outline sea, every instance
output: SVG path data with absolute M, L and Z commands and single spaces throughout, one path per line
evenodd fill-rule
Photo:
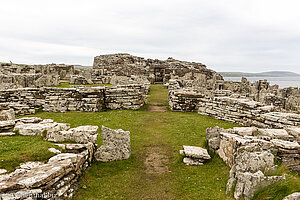
M 259 80 L 267 80 L 272 85 L 276 84 L 279 85 L 279 88 L 294 87 L 300 87 L 300 77 L 246 77 L 249 81 L 254 82 L 258 81 Z M 231 81 L 240 82 L 242 78 L 243 77 L 223 77 L 225 81 Z

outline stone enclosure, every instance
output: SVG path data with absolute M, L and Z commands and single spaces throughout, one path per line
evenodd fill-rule
M 276 169 L 274 159 L 279 160 L 291 170 L 300 173 L 300 89 L 292 87 L 279 89 L 276 85 L 270 85 L 267 81 L 263 80 L 253 83 L 244 78 L 239 82 L 230 82 L 224 81 L 222 76 L 200 63 L 181 61 L 170 58 L 166 60 L 146 59 L 128 54 L 111 54 L 95 56 L 93 68 L 84 67 L 80 69 L 70 65 L 59 64 L 39 65 L 21 65 L 10 63 L 0 63 L 0 136 L 13 136 L 17 133 L 24 136 L 41 136 L 45 140 L 57 143 L 72 141 L 72 144 L 57 144 L 58 149 L 50 150 L 57 154 L 44 163 L 25 163 L 12 173 L 0 175 L 0 193 L 3 200 L 21 196 L 25 194 L 32 194 L 35 199 L 50 199 L 49 194 L 55 195 L 55 199 L 67 199 L 72 198 L 78 186 L 78 179 L 86 169 L 90 167 L 93 159 L 100 162 L 107 162 L 127 159 L 131 156 L 130 132 L 102 127 L 103 146 L 97 147 L 98 127 L 89 125 L 71 128 L 69 124 L 57 123 L 50 119 L 30 118 L 15 119 L 16 116 L 32 114 L 38 109 L 48 112 L 59 112 L 74 111 L 97 112 L 122 109 L 137 110 L 143 107 L 147 102 L 147 96 L 150 90 L 150 84 L 163 84 L 168 90 L 168 100 L 170 110 L 180 112 L 194 112 L 245 126 L 231 129 L 224 129 L 217 127 L 208 128 L 206 133 L 209 149 L 217 154 L 231 168 L 230 175 L 227 185 L 227 194 L 234 193 L 234 198 L 249 200 L 261 188 L 285 179 L 285 176 L 265 176 L 266 172 Z M 183 162 L 187 165 L 202 165 L 211 158 L 206 149 L 192 146 L 184 146 L 180 153 L 185 156 Z M 53 87 L 65 82 L 72 84 L 69 88 Z M 300 193 L 296 193 L 285 199 L 298 198 Z M 100 84 L 110 84 L 111 86 L 98 85 Z

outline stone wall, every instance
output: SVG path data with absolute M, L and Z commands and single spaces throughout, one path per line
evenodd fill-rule
M 146 100 L 146 89 L 141 85 L 123 85 L 125 86 L 106 87 L 102 86 L 94 87 L 62 88 L 22 88 L 16 89 L 0 90 L 0 105 L 2 104 L 8 107 L 12 108 L 16 111 L 16 115 L 23 114 L 22 112 L 17 112 L 20 105 L 27 106 L 29 111 L 42 107 L 44 111 L 51 112 L 80 111 L 88 111 L 97 112 L 106 109 L 130 109 L 137 110 L 145 104 Z M 23 113 L 27 115 L 27 112 Z
M 258 102 L 244 98 L 236 98 L 227 96 L 230 92 L 228 93 L 224 90 L 217 90 L 211 91 L 203 89 L 179 89 L 175 90 L 169 90 L 169 105 L 171 110 L 176 111 L 198 111 L 199 114 L 207 115 L 218 119 L 240 124 L 246 126 L 253 126 L 269 128 L 280 128 L 292 126 L 300 126 L 300 114 L 284 112 L 279 108 L 274 106 L 267 106 L 259 102 Z
M 96 151 L 97 151 L 96 160 L 102 162 L 107 162 L 111 161 L 129 159 L 131 154 L 130 137 L 130 131 L 114 130 L 102 126 L 103 145 L 97 149 L 98 130 L 98 126 L 85 125 L 74 128 L 70 128 L 70 124 L 58 123 L 51 119 L 43 119 L 35 117 L 26 117 L 20 119 L 7 121 L 12 123 L 12 128 L 22 136 L 41 136 L 45 141 L 56 142 L 76 142 L 72 144 L 54 144 L 60 149 L 52 148 L 49 149 L 50 152 L 57 154 L 45 162 L 29 162 L 21 164 L 20 167 L 13 172 L 8 174 L 2 174 L 8 172 L 5 170 L 1 170 L 0 181 L 0 200 L 6 200 L 17 199 L 21 200 L 36 199 L 56 199 L 60 200 L 67 199 L 71 199 L 74 195 L 79 186 L 79 177 L 90 167 Z M 5 136 L 14 136 L 15 134 L 6 133 Z
M 25 65 L 9 63 L 0 63 L 0 82 L 1 88 L 13 88 L 36 87 L 55 86 L 59 85 L 60 81 L 65 81 L 69 82 L 70 78 L 74 73 L 74 66 L 72 65 L 57 64 L 39 65 Z
M 278 85 L 272 85 L 266 80 L 260 80 L 256 82 L 252 83 L 245 78 L 242 78 L 241 82 L 224 81 L 222 87 L 223 89 L 232 91 L 232 93 L 238 94 L 245 97 L 250 98 L 256 101 L 262 102 L 263 104 L 270 105 L 274 105 L 287 110 L 294 111 L 300 111 L 300 88 L 296 87 L 292 87 L 284 88 L 280 89 Z
M 207 69 L 206 66 L 200 63 L 181 61 L 170 58 L 164 61 L 155 59 L 146 59 L 128 54 L 112 54 L 108 55 L 95 56 L 94 61 L 93 69 L 96 77 L 114 76 L 125 76 L 129 77 L 133 75 L 136 76 L 146 76 L 151 83 L 166 83 L 170 79 L 176 77 L 188 77 L 190 80 L 194 78 L 200 78 L 203 80 L 213 79 L 214 76 L 217 79 L 222 80 L 222 76 L 218 74 L 212 70 Z
M 217 127 L 207 128 L 206 135 L 210 150 L 217 153 L 230 168 L 231 166 L 229 181 L 228 179 L 226 191 L 229 195 L 233 189 L 235 199 L 239 199 L 243 198 L 247 200 L 251 199 L 258 190 L 271 184 L 285 179 L 285 176 L 265 176 L 264 173 L 275 169 L 279 166 L 275 166 L 274 158 L 281 160 L 283 165 L 287 165 L 288 168 L 297 172 L 300 173 L 300 161 L 299 157 L 300 153 L 300 146 L 297 141 L 300 134 L 299 128 L 287 129 L 261 129 L 254 127 L 236 127 L 232 129 L 225 129 Z M 292 129 L 295 133 L 297 132 L 298 137 L 290 133 Z
M 135 84 L 131 84 L 133 85 L 119 85 L 109 88 L 105 90 L 105 104 L 106 108 L 111 110 L 122 109 L 138 110 L 140 108 L 147 102 L 146 89 L 141 85 Z
M 0 194 L 3 200 L 10 199 L 21 199 L 19 200 L 28 199 L 71 199 L 79 186 L 78 181 L 79 178 L 86 169 L 91 165 L 91 161 L 93 157 L 93 151 L 94 153 L 93 145 L 89 143 L 90 144 L 65 144 L 65 152 L 52 157 L 51 157 L 47 163 L 31 162 L 20 165 L 20 168 L 9 174 L 0 176 Z

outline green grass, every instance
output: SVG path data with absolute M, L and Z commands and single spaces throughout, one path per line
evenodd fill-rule
M 90 170 L 82 176 L 80 182 L 81 186 L 75 196 L 74 200 L 89 199 L 200 199 L 233 199 L 225 194 L 226 185 L 229 175 L 229 167 L 217 156 L 212 154 L 212 159 L 203 166 L 194 166 L 190 167 L 186 166 L 182 163 L 182 157 L 179 152 L 183 145 L 192 145 L 206 147 L 205 128 L 217 126 L 226 128 L 230 128 L 238 125 L 204 116 L 191 112 L 187 113 L 179 112 L 148 112 L 145 108 L 138 111 L 122 110 L 98 112 L 77 112 L 55 113 L 40 112 L 33 116 L 44 118 L 51 118 L 58 122 L 70 123 L 72 127 L 83 125 L 96 125 L 100 127 L 103 125 L 115 129 L 122 129 L 131 132 L 131 142 L 132 156 L 128 160 L 106 163 L 93 162 Z M 169 171 L 162 174 L 150 174 L 146 172 L 146 167 L 144 163 L 149 149 L 154 148 L 158 149 L 160 153 L 168 157 L 168 163 Z M 161 85 L 153 85 L 148 100 L 148 104 L 163 106 L 167 105 L 167 90 L 163 89 Z M 288 189 L 283 191 L 283 195 L 287 195 L 287 192 L 294 191 L 297 186 L 294 179 L 287 179 L 294 183 L 283 182 Z M 264 195 L 273 197 L 272 190 L 261 191 L 261 195 L 255 198 L 258 199 Z M 102 142 L 100 138 L 97 144 L 101 145 Z M 276 190 L 280 192 L 283 190 Z
M 286 176 L 286 180 L 279 182 L 262 189 L 257 193 L 255 195 L 253 199 L 256 200 L 271 200 L 269 199 L 276 200 L 281 200 L 286 196 L 295 192 L 299 192 L 300 190 L 300 176 L 295 173 L 290 171 L 283 165 L 281 165 L 277 171 L 270 173 L 265 174 L 268 175 L 272 175 L 277 176 L 284 175 Z
M 43 141 L 41 137 L 33 136 L 15 136 L 11 137 L 7 136 L 0 136 L 0 168 L 8 170 L 10 172 L 12 171 L 22 163 L 29 161 L 43 161 L 48 159 L 54 155 L 54 154 L 48 151 L 48 148 L 55 146 L 52 143 Z
M 163 89 L 161 85 L 151 85 L 151 89 L 149 95 L 147 99 L 149 104 L 157 106 L 168 106 L 168 91 L 167 89 Z
M 206 164 L 202 166 L 190 167 L 185 166 L 182 162 L 182 157 L 179 152 L 183 145 L 193 145 L 205 147 L 206 142 L 205 137 L 205 132 L 206 128 L 217 125 L 225 128 L 229 128 L 236 125 L 215 119 L 206 116 L 202 116 L 196 113 L 164 112 L 149 112 L 144 109 L 137 111 L 122 110 L 98 112 L 96 113 L 86 112 L 49 113 L 43 112 L 34 116 L 45 118 L 51 118 L 58 122 L 65 122 L 70 123 L 72 127 L 89 124 L 101 127 L 103 125 L 115 129 L 120 128 L 131 132 L 131 141 L 132 155 L 129 160 L 107 163 L 102 163 L 94 162 L 91 168 L 81 179 L 81 185 L 87 188 L 80 188 L 74 199 L 228 199 L 225 194 L 225 188 L 229 173 L 229 169 L 219 157 L 215 156 Z M 166 172 L 162 174 L 147 174 L 144 163 L 147 153 L 146 149 L 153 147 L 160 149 L 161 153 L 167 156 L 169 160 L 167 164 L 170 172 Z M 148 99 L 149 104 L 154 105 L 167 105 L 167 90 L 158 85 L 154 85 Z
M 79 85 L 81 84 L 70 84 L 67 82 L 61 82 L 59 86 L 55 86 L 53 87 L 62 88 L 70 88 L 70 86 L 74 86 Z M 86 84 L 88 85 L 83 85 L 87 87 L 95 86 L 99 86 L 99 85 L 111 87 L 113 85 L 109 84 Z

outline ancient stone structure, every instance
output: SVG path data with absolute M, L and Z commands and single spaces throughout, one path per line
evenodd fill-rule
M 74 66 L 72 65 L 57 64 L 39 65 L 23 65 L 8 63 L 0 63 L 0 82 L 1 88 L 13 88 L 34 87 L 53 86 L 57 86 L 62 81 L 69 81 L 72 74 L 74 74 Z
M 300 126 L 300 115 L 295 113 L 281 112 L 275 112 L 282 110 L 280 108 L 273 106 L 267 106 L 259 102 L 258 102 L 244 98 L 236 98 L 227 96 L 231 92 L 223 93 L 220 91 L 212 91 L 197 89 L 175 89 L 173 90 L 169 90 L 169 105 L 171 110 L 176 111 L 196 111 L 200 114 L 211 116 L 215 118 L 231 122 L 240 124 L 246 126 L 253 126 L 269 128 L 280 128 L 287 127 Z
M 299 157 L 300 153 L 300 146 L 293 135 L 289 135 L 286 130 L 276 129 L 261 129 L 254 127 L 238 127 L 231 129 L 224 129 L 217 127 L 207 128 L 206 135 L 210 150 L 217 153 L 224 161 L 227 165 L 231 167 L 229 179 L 227 185 L 227 193 L 228 195 L 236 184 L 234 194 L 235 199 L 251 199 L 255 193 L 255 192 L 264 187 L 284 179 L 282 176 L 263 176 L 265 171 L 273 170 L 276 166 L 274 166 L 274 156 L 290 169 L 299 172 L 300 161 Z
M 130 157 L 131 153 L 130 136 L 130 132 L 128 131 L 123 131 L 122 129 L 114 130 L 110 129 L 106 127 L 102 126 L 102 132 L 103 144 L 100 148 L 99 147 L 95 153 L 95 158 L 97 161 L 104 162 L 114 161 L 127 159 Z
M 185 146 L 184 144 L 183 149 L 184 150 L 180 150 L 180 154 L 185 156 L 183 159 L 183 163 L 185 163 L 187 165 L 203 165 L 205 161 L 210 160 L 208 159 L 212 159 L 211 158 L 206 149 L 200 147 L 190 146 Z
M 28 136 L 42 136 L 45 140 L 55 142 L 76 142 L 73 144 L 55 144 L 63 150 L 52 148 L 48 148 L 52 153 L 57 154 L 45 162 L 28 162 L 20 165 L 20 167 L 8 175 L 5 169 L 0 169 L 0 199 L 3 200 L 17 199 L 21 200 L 36 199 L 71 199 L 79 186 L 78 179 L 90 166 L 94 157 L 99 161 L 104 162 L 127 159 L 131 156 L 130 137 L 130 132 L 119 129 L 113 130 L 106 127 L 102 126 L 103 145 L 97 150 L 98 126 L 81 126 L 70 129 L 70 124 L 57 123 L 50 119 L 44 119 L 33 117 L 27 117 L 15 120 L 8 120 L 15 123 L 11 127 L 21 135 Z M 9 135 L 14 137 L 14 134 Z
M 13 199 L 18 199 L 22 200 L 29 199 L 71 199 L 74 195 L 79 185 L 78 180 L 82 173 L 90 166 L 93 157 L 94 147 L 90 142 L 86 144 L 66 144 L 64 149 L 65 153 L 62 153 L 55 156 L 51 157 L 47 163 L 35 162 L 29 162 L 21 165 L 20 168 L 9 174 L 0 175 L 0 198 L 4 200 Z
M 170 58 L 164 61 L 155 59 L 146 59 L 128 54 L 111 54 L 107 55 L 96 56 L 94 59 L 94 63 L 93 67 L 95 79 L 109 79 L 113 76 L 122 76 L 131 77 L 132 75 L 137 76 L 143 76 L 148 78 L 151 83 L 167 83 L 169 79 L 171 79 L 175 77 L 192 80 L 194 78 L 200 79 L 204 82 L 211 79 L 214 77 L 217 79 L 222 80 L 222 76 L 213 71 L 206 68 L 206 66 L 200 63 L 190 62 L 181 61 Z
M 25 105 L 30 111 L 42 107 L 44 111 L 51 112 L 80 111 L 91 111 L 95 112 L 107 109 L 129 109 L 136 110 L 143 106 L 146 102 L 146 90 L 142 85 L 136 84 L 134 85 L 108 87 L 101 86 L 93 87 L 65 88 L 55 88 L 51 87 L 45 88 L 22 88 L 16 89 L 0 90 L 0 103 L 5 104 L 6 106 L 14 109 L 17 115 L 24 114 L 22 113 L 28 114 L 28 112 L 17 112 L 20 110 L 18 105 Z

